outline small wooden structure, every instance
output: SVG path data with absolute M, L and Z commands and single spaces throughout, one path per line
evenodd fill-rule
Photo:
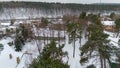
M 116 30 L 116 29 L 114 21 L 102 21 L 101 23 L 103 24 L 104 30 L 112 32 L 115 32 Z

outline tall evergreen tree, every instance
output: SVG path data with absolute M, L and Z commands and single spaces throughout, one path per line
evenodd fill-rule
M 19 28 L 16 28 L 16 34 L 14 42 L 15 46 L 15 51 L 21 51 L 23 46 L 25 43 L 28 37 L 28 30 L 22 23 Z
M 15 46 L 15 51 L 21 51 L 22 49 L 23 44 L 24 46 L 24 41 L 22 35 L 21 37 L 20 30 L 18 29 L 16 29 L 16 34 L 14 42 Z
M 31 29 L 30 24 L 25 24 L 27 23 L 23 24 L 20 24 L 19 29 L 20 29 L 20 33 L 24 40 L 25 42 L 29 37 L 30 39 L 30 35 L 32 35 L 32 33 Z
M 118 33 L 117 33 L 116 37 L 118 37 L 120 29 L 120 19 L 116 19 L 115 21 L 115 25 Z
M 81 24 L 80 23 L 72 22 L 71 21 L 67 23 L 67 30 L 69 38 L 69 43 L 73 43 L 73 58 L 75 55 L 75 43 L 76 39 L 79 39 L 81 44 L 82 33 L 81 35 L 82 31 Z
M 42 17 L 41 20 L 41 24 L 42 26 L 40 27 L 46 27 L 49 23 L 49 22 L 46 18 Z
M 96 51 L 98 52 L 98 56 L 100 57 L 101 67 L 102 68 L 103 68 L 103 60 L 105 62 L 104 65 L 105 63 L 104 67 L 107 67 L 105 66 L 106 64 L 106 60 L 107 60 L 111 67 L 110 54 L 108 51 L 112 50 L 112 48 L 113 47 L 109 46 L 109 40 L 107 40 L 108 36 L 108 35 L 103 32 L 100 27 L 96 26 L 94 26 L 94 30 L 93 28 L 91 35 L 88 39 L 88 40 L 84 46 L 83 44 L 83 47 L 81 49 L 82 53 L 81 51 L 81 56 L 82 56 L 86 55 L 88 58 L 92 57 L 90 56 L 94 54 L 91 54 Z M 85 58 L 81 58 L 81 62 L 83 59 Z
M 113 19 L 115 15 L 115 13 L 113 12 L 110 14 L 110 18 Z
M 79 17 L 79 18 L 84 19 L 86 16 L 86 12 L 82 12 Z
M 31 63 L 29 68 L 69 68 L 69 65 L 67 63 L 63 63 L 62 58 L 66 56 L 67 56 L 67 52 L 63 52 L 62 49 L 64 46 L 64 45 L 59 46 L 61 47 L 57 47 L 55 41 L 52 41 L 52 42 L 44 47 L 43 51 L 38 58 L 33 61 L 32 64 Z

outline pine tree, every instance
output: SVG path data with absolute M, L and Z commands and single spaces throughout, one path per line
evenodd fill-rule
M 116 37 L 118 37 L 120 29 L 120 19 L 116 19 L 115 21 L 115 25 L 118 33 L 117 33 Z
M 29 27 L 28 24 L 21 24 L 19 28 L 20 28 L 21 34 L 21 35 L 23 38 L 25 42 L 28 38 L 29 36 L 29 32 L 31 30 L 27 28 Z
M 15 46 L 15 51 L 21 51 L 23 46 L 25 43 L 25 42 L 22 35 L 21 34 L 20 29 L 16 29 L 16 34 L 14 42 Z
M 41 24 L 42 26 L 40 27 L 44 27 L 48 26 L 49 22 L 46 18 L 42 17 L 41 20 Z
M 91 35 L 88 39 L 88 40 L 84 46 L 83 44 L 83 47 L 81 49 L 82 53 L 81 51 L 81 56 L 85 56 L 86 54 L 87 58 L 89 57 L 90 59 L 93 54 L 91 54 L 95 51 L 99 52 L 98 53 L 99 58 L 100 56 L 101 68 L 103 68 L 103 64 L 104 62 L 104 67 L 106 67 L 106 59 L 111 67 L 111 63 L 110 59 L 111 55 L 110 54 L 112 53 L 107 52 L 113 49 L 111 48 L 113 47 L 109 46 L 109 40 L 107 40 L 108 36 L 108 35 L 104 33 L 100 27 L 96 26 L 94 26 L 94 28 L 91 33 Z M 82 58 L 81 59 L 81 60 L 85 58 L 86 57 Z
M 24 41 L 21 36 L 16 36 L 14 43 L 15 45 L 15 51 L 21 51 L 24 44 Z
M 110 14 L 110 18 L 113 19 L 115 15 L 115 13 L 113 12 Z
M 82 12 L 79 17 L 79 18 L 84 19 L 86 16 L 86 12 Z
M 69 43 L 73 43 L 73 58 L 75 55 L 75 45 L 76 39 L 79 39 L 80 41 L 80 45 L 81 43 L 82 33 L 81 35 L 82 31 L 81 24 L 80 23 L 72 22 L 71 21 L 67 23 L 67 30 L 69 38 Z
M 67 63 L 63 63 L 63 61 L 61 59 L 65 56 L 66 56 L 67 53 L 62 51 L 62 48 L 65 46 L 63 45 L 59 46 L 61 47 L 57 47 L 55 41 L 50 42 L 52 43 L 46 45 L 43 50 L 43 51 L 39 57 L 32 62 L 32 65 L 31 63 L 29 68 L 69 68 L 69 65 Z
M 89 66 L 86 67 L 88 68 L 97 68 L 93 65 L 89 65 Z
M 14 42 L 15 46 L 15 51 L 21 51 L 23 46 L 24 44 L 25 46 L 25 42 L 28 41 L 26 40 L 32 37 L 32 32 L 30 26 L 30 24 L 20 24 L 19 28 L 16 28 L 16 34 Z
M 0 44 L 0 54 L 3 49 L 4 51 L 4 47 L 3 44 Z

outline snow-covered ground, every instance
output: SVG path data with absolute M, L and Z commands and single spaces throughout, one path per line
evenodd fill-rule
M 12 41 L 14 39 L 8 38 L 0 40 L 0 44 L 3 44 L 4 48 L 5 49 L 1 52 L 0 57 L 0 68 L 15 68 L 17 64 L 17 60 L 16 62 L 17 57 L 21 58 L 21 57 L 23 53 L 24 52 L 15 52 L 13 48 L 8 45 L 8 43 Z M 24 66 L 24 60 L 25 62 L 24 58 L 23 58 L 17 68 L 23 68 Z M 9 58 L 9 54 L 13 55 L 12 56 L 12 59 Z
M 79 60 L 80 62 L 80 52 L 79 48 L 80 48 L 79 40 L 77 40 L 75 44 L 76 44 L 75 47 L 75 57 L 73 57 L 73 45 L 68 43 L 69 39 L 68 41 L 68 36 L 66 36 L 66 42 L 65 46 L 63 50 L 68 52 L 68 54 L 69 58 L 68 63 L 70 66 L 70 68 L 84 68 L 80 65 Z M 86 41 L 85 38 L 82 38 L 82 44 L 81 42 L 82 46 Z
M 107 31 L 103 31 L 110 36 L 108 38 L 110 41 L 110 43 L 117 47 L 119 47 L 120 47 L 120 46 L 118 46 L 118 42 L 120 38 L 119 38 L 120 35 L 118 35 L 118 37 L 116 37 L 117 33 L 109 32 Z
M 16 52 L 14 48 L 8 45 L 8 43 L 13 41 L 13 39 L 11 38 L 7 38 L 5 39 L 6 38 L 0 40 L 0 44 L 3 44 L 4 48 L 4 49 L 5 50 L 1 51 L 0 58 L 0 68 L 16 68 L 16 65 L 17 67 L 17 68 L 23 68 L 24 66 L 24 68 L 33 61 L 32 60 L 32 59 L 37 57 L 38 56 L 38 52 L 36 48 L 37 48 L 34 42 L 30 42 L 26 43 L 24 47 L 23 48 L 22 52 Z M 20 59 L 20 64 L 19 62 L 18 67 L 17 64 L 17 57 L 21 58 Z M 9 55 L 11 54 L 12 55 L 12 59 L 10 59 Z M 29 54 L 24 54 L 27 53 Z
M 20 64 L 19 64 L 17 68 L 27 68 L 32 61 L 34 57 L 35 59 L 39 54 L 37 48 L 37 42 L 34 40 L 30 41 L 32 42 L 27 42 L 23 48 L 22 52 L 15 52 L 14 48 L 8 45 L 9 42 L 13 41 L 13 39 L 8 37 L 6 38 L 4 38 L 0 40 L 0 44 L 3 44 L 4 48 L 4 49 L 5 50 L 1 51 L 0 58 L 0 68 L 15 68 L 17 64 L 16 58 L 18 57 L 21 59 Z M 68 37 L 66 33 L 65 48 L 64 46 L 63 51 L 67 51 L 68 53 L 68 55 L 69 59 L 63 59 L 64 61 L 68 60 L 68 64 L 70 65 L 70 68 L 87 68 L 85 67 L 91 64 L 93 64 L 97 67 L 95 68 L 100 68 L 99 57 L 96 57 L 89 59 L 89 62 L 83 65 L 81 65 L 79 61 L 80 61 L 80 52 L 81 52 L 79 48 L 80 48 L 79 40 L 78 40 L 74 43 L 76 44 L 75 49 L 75 56 L 73 59 L 73 45 L 68 43 Z M 40 29 L 38 33 L 37 32 L 35 32 L 37 36 L 46 36 L 51 37 L 53 34 L 55 38 L 56 37 L 58 36 L 58 31 L 54 30 L 51 30 L 51 31 L 48 29 Z M 115 42 L 118 42 L 119 38 L 118 36 L 117 39 L 115 33 L 104 31 L 105 33 L 109 34 L 109 38 L 108 39 L 112 40 L 109 42 L 115 46 L 119 47 L 117 43 Z M 83 33 L 82 41 L 82 45 L 84 45 L 87 40 L 85 38 Z M 44 41 L 39 41 L 39 42 L 41 45 L 41 50 L 44 46 L 42 45 L 44 45 Z M 64 31 L 60 31 L 60 37 L 64 37 Z M 12 59 L 9 58 L 9 54 L 13 55 L 12 56 Z M 61 41 L 61 44 L 65 42 Z M 24 54 L 25 53 L 31 53 L 29 54 Z M 22 55 L 23 55 L 23 57 L 21 60 Z M 36 29 L 34 30 L 33 28 L 34 32 Z M 52 31 L 52 35 L 51 33 Z

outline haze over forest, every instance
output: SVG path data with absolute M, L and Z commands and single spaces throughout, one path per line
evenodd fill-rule
M 15 17 L 19 18 L 34 17 L 51 16 L 61 16 L 67 14 L 78 15 L 81 13 L 79 12 L 85 11 L 89 12 L 102 13 L 110 13 L 114 11 L 117 12 L 119 12 L 120 8 L 120 4 L 105 4 L 107 3 L 101 4 L 83 4 L 67 3 L 55 3 L 39 2 L 15 2 L 11 1 L 13 2 L 0 2 L 0 13 L 1 19 L 5 19 L 8 18 L 6 19 L 13 18 L 17 18 Z
M 29 1 L 34 2 L 55 2 L 68 3 L 82 3 L 86 4 L 95 3 L 101 3 L 99 2 L 104 3 L 120 3 L 120 0 L 0 0 L 1 1 L 24 1 L 31 2 Z

